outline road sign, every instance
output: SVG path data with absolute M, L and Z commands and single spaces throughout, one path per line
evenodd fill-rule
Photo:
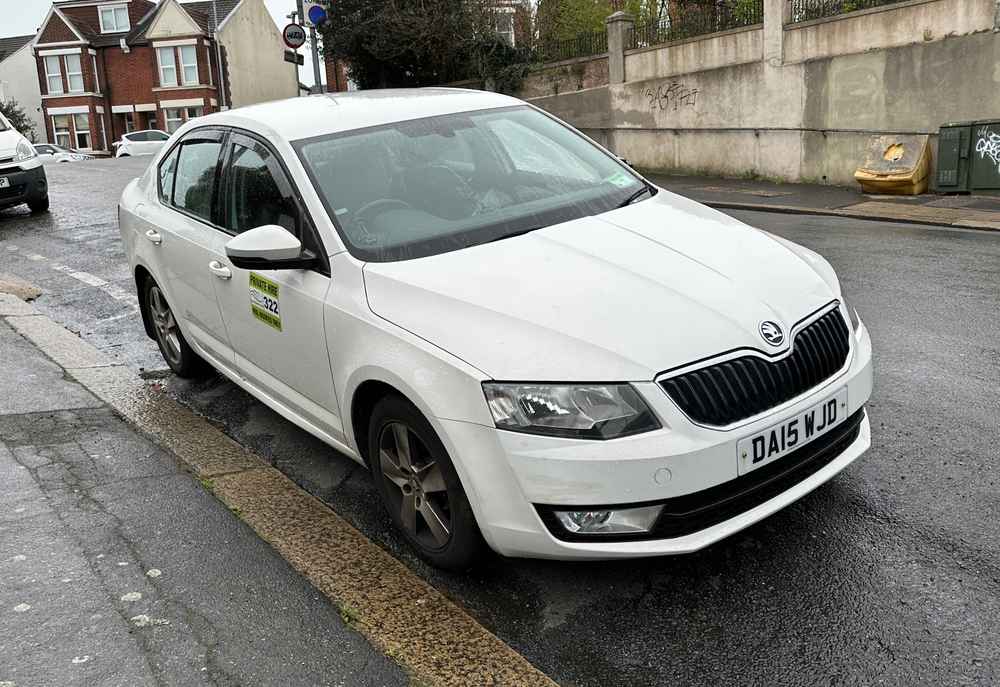
M 296 51 L 290 50 L 284 50 L 284 61 L 302 66 L 304 63 L 304 56 Z
M 303 10 L 307 26 L 319 26 L 327 21 L 327 13 L 325 8 L 321 2 L 310 0 L 304 0 L 303 5 Z
M 306 41 L 306 33 L 304 28 L 297 24 L 292 23 L 285 26 L 283 32 L 283 38 L 286 45 L 293 50 L 300 48 Z

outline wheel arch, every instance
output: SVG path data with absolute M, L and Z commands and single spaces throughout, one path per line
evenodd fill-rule
M 390 383 L 377 379 L 367 379 L 359 384 L 352 395 L 350 407 L 350 425 L 357 451 L 365 465 L 371 467 L 367 440 L 370 420 L 372 412 L 379 401 L 387 396 L 394 395 L 399 396 L 411 403 L 415 402 L 408 396 Z
M 155 340 L 155 334 L 152 321 L 144 295 L 145 283 L 150 280 L 156 282 L 149 270 L 141 264 L 137 264 L 134 271 L 134 276 L 139 304 L 139 308 L 144 328 L 148 337 Z

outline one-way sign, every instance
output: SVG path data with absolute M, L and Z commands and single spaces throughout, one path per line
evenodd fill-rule
M 304 56 L 301 54 L 291 50 L 284 50 L 284 61 L 302 66 L 304 63 Z

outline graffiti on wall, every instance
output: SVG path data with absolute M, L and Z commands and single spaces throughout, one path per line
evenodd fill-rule
M 659 85 L 655 90 L 651 87 L 643 89 L 642 94 L 648 101 L 650 110 L 656 109 L 676 111 L 683 107 L 695 107 L 700 93 L 699 89 L 687 87 L 679 82 L 673 81 Z
M 998 173 L 1000 173 L 1000 134 L 992 131 L 987 127 L 983 127 L 978 131 L 975 151 L 983 159 L 989 157 L 998 169 Z

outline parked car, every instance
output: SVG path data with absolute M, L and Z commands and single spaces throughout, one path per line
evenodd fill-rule
M 170 135 L 160 130 L 144 130 L 124 134 L 120 140 L 112 143 L 116 150 L 116 157 L 147 155 L 152 155 L 158 152 L 169 139 Z
M 52 162 L 52 161 L 61 163 L 88 160 L 94 159 L 92 156 L 73 149 L 67 148 L 54 144 L 37 144 L 33 146 L 43 163 Z
M 47 180 L 42 163 L 30 142 L 10 124 L 8 120 L 0 112 L 0 208 L 8 207 L 26 203 L 33 213 L 46 211 L 49 207 Z
M 435 565 L 462 569 L 476 560 L 484 541 L 504 556 L 598 559 L 687 553 L 708 546 L 783 508 L 829 480 L 868 449 L 872 437 L 865 407 L 872 391 L 872 353 L 869 332 L 845 299 L 833 267 L 817 253 L 657 187 L 588 138 L 538 108 L 503 95 L 449 89 L 343 93 L 255 105 L 185 123 L 143 176 L 127 185 L 120 202 L 120 228 L 139 291 L 143 323 L 174 373 L 193 377 L 211 366 L 299 426 L 370 469 L 386 511 L 411 545 Z

